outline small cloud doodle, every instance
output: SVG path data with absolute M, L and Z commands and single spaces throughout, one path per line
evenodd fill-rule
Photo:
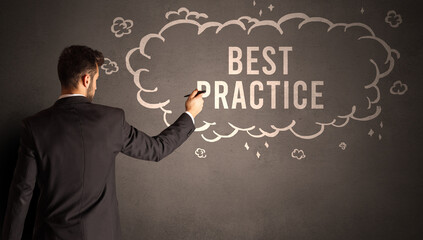
M 407 93 L 408 87 L 408 86 L 400 81 L 395 81 L 390 89 L 390 93 L 394 95 L 404 95 L 406 91 Z
M 116 62 L 109 60 L 111 59 L 106 58 L 104 59 L 104 63 L 101 67 L 101 69 L 105 70 L 105 72 L 107 75 L 111 75 L 111 74 L 119 71 L 119 68 Z
M 206 152 L 204 149 L 198 148 L 197 148 L 195 152 L 195 154 L 196 154 L 198 158 L 205 158 L 207 157 Z
M 402 23 L 402 18 L 400 14 L 398 14 L 393 10 L 387 12 L 387 16 L 385 18 L 385 22 L 388 23 L 391 27 L 396 28 Z
M 291 154 L 291 157 L 300 160 L 304 158 L 306 158 L 306 156 L 303 150 L 296 149 L 295 148 Z
M 343 150 L 345 150 L 347 146 L 348 145 L 344 142 L 341 142 L 339 145 L 339 147 Z
M 113 21 L 111 28 L 112 33 L 114 33 L 117 38 L 119 38 L 123 36 L 131 33 L 131 29 L 133 25 L 133 21 L 129 19 L 126 20 L 121 17 L 116 17 Z

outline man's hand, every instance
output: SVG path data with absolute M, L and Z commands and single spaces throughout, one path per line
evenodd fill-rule
M 191 113 L 194 118 L 198 115 L 197 114 L 201 112 L 203 107 L 204 102 L 203 97 L 202 99 L 203 94 L 199 94 L 199 95 L 195 97 L 196 93 L 197 95 L 198 90 L 197 89 L 193 91 L 188 98 L 185 104 L 186 110 L 187 111 Z

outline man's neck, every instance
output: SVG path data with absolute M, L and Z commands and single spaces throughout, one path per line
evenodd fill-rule
M 58 99 L 66 98 L 69 97 L 80 96 L 87 97 L 85 95 L 77 94 L 63 94 L 61 95 L 60 95 Z
M 86 92 L 83 91 L 78 89 L 71 89 L 73 90 L 66 89 L 62 89 L 61 91 L 61 95 L 70 94 L 80 94 L 86 96 Z
M 86 95 L 87 94 L 83 92 L 78 89 L 71 89 L 73 90 L 65 89 L 61 89 L 61 96 L 60 94 L 59 99 L 67 97 L 71 97 L 76 95 L 77 96 L 82 96 L 80 95 L 87 97 Z

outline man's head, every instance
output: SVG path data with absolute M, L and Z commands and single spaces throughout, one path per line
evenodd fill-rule
M 104 62 L 103 53 L 85 46 L 79 46 L 75 45 L 65 48 L 62 52 L 59 58 L 57 69 L 63 92 L 71 93 L 72 92 L 85 94 L 92 102 L 96 88 L 96 81 L 99 75 L 98 69 Z

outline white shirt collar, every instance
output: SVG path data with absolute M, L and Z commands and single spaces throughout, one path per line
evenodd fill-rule
M 59 99 L 68 97 L 79 96 L 84 96 L 85 98 L 85 95 L 79 94 L 62 94 L 59 98 Z

